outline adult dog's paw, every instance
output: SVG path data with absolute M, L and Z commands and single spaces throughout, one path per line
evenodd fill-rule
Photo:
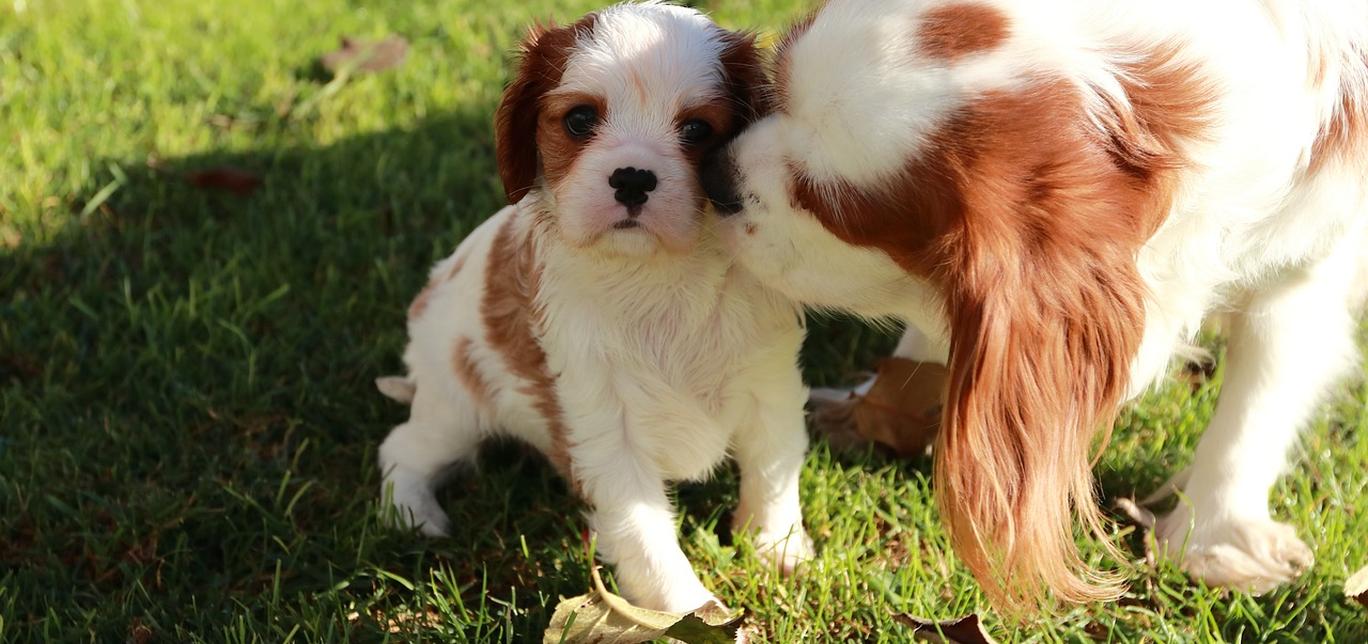
M 1190 512 L 1182 507 L 1158 522 L 1156 536 L 1162 550 L 1170 559 L 1178 561 L 1185 572 L 1209 585 L 1224 587 L 1256 594 L 1262 594 L 1293 580 L 1311 567 L 1314 562 L 1313 552 L 1297 535 L 1292 526 L 1267 519 L 1227 520 L 1198 525 L 1190 530 Z

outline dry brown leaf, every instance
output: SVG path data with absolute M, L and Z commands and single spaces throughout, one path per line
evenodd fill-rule
M 230 192 L 240 196 L 249 196 L 261 186 L 262 181 L 259 176 L 251 172 L 232 166 L 218 166 L 185 173 L 185 180 L 197 188 L 209 190 L 217 190 Z
M 1368 607 L 1368 566 L 1366 566 L 1348 578 L 1345 584 L 1345 592 L 1346 596 L 1355 600 L 1365 607 Z
M 683 615 L 638 608 L 606 589 L 595 568 L 590 573 L 594 588 L 587 594 L 562 600 L 557 606 L 543 638 L 544 644 L 598 643 L 633 644 L 667 637 L 691 644 L 730 644 L 741 641 L 740 629 L 743 613 L 731 614 L 727 611 L 711 606 Z
M 1149 510 L 1141 505 L 1136 503 L 1133 499 L 1123 497 L 1115 500 L 1114 506 L 1128 518 L 1131 522 L 1140 527 L 1148 530 L 1153 529 L 1157 522 L 1155 515 Z
M 398 36 L 390 36 L 378 41 L 371 41 L 342 37 L 340 48 L 321 57 L 320 63 L 328 72 L 337 75 L 344 71 L 348 73 L 383 71 L 398 66 L 405 59 L 409 45 L 407 40 Z
M 1157 556 L 1153 546 L 1154 540 L 1152 536 L 1157 520 L 1153 512 L 1129 498 L 1122 497 L 1114 500 L 1114 507 L 1126 517 L 1139 531 L 1143 543 L 1145 562 L 1152 567 L 1157 564 Z
M 949 371 L 942 365 L 889 357 L 880 363 L 874 384 L 864 396 L 853 395 L 847 400 L 822 403 L 813 413 L 813 424 L 834 443 L 840 445 L 873 442 L 891 449 L 898 457 L 911 458 L 923 456 L 937 435 Z
M 138 644 L 146 644 L 156 639 L 154 633 L 150 627 L 143 623 L 140 617 L 134 617 L 129 626 L 129 634 L 128 641 Z
M 983 629 L 979 615 L 973 614 L 952 620 L 938 622 L 904 614 L 898 614 L 893 616 L 898 621 L 913 628 L 912 638 L 923 641 L 950 644 L 996 644 L 995 640 Z

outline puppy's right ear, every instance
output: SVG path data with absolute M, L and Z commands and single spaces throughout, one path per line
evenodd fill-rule
M 560 83 L 562 73 L 577 39 L 593 30 L 595 15 L 589 14 L 574 24 L 566 27 L 534 25 L 520 47 L 520 61 L 517 75 L 505 90 L 495 117 L 495 143 L 497 164 L 508 202 L 516 204 L 533 186 L 539 173 L 540 159 L 536 144 L 536 131 L 541 97 Z

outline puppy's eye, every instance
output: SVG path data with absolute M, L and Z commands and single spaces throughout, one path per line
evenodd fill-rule
M 707 122 L 701 119 L 692 119 L 683 123 L 680 129 L 681 140 L 685 143 L 691 145 L 701 143 L 713 135 L 713 127 Z
M 573 138 L 584 138 L 591 135 L 599 122 L 599 116 L 597 111 L 593 106 L 582 105 L 573 108 L 564 116 L 563 121 L 566 132 Z

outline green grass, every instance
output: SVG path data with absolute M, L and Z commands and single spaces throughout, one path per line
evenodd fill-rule
M 541 459 L 511 445 L 488 449 L 480 476 L 455 480 L 442 497 L 456 522 L 455 538 L 434 542 L 382 528 L 376 515 L 375 445 L 404 412 L 375 393 L 370 379 L 399 369 L 406 304 L 429 267 L 501 201 L 492 158 L 490 119 L 520 27 L 537 17 L 571 18 L 592 7 L 590 2 L 380 1 L 4 0 L 0 11 L 0 329 L 0 639 L 24 641 L 520 640 L 539 637 L 557 599 L 589 588 L 579 505 Z M 835 454 L 817 445 L 803 474 L 804 504 L 820 558 L 795 579 L 782 580 L 757 565 L 744 539 L 734 544 L 723 527 L 737 496 L 733 473 L 680 490 L 682 540 L 705 581 L 772 640 L 907 639 L 892 612 L 948 617 L 988 608 L 950 553 L 928 490 L 929 463 L 892 461 L 873 454 Z M 1295 585 L 1261 598 L 1198 588 L 1169 566 L 1135 566 L 1131 594 L 1120 604 L 1080 608 L 1016 627 L 990 614 L 987 621 L 1004 640 L 1366 641 L 1364 612 L 1339 594 L 1345 576 L 1368 561 L 1367 389 L 1352 384 L 1306 434 L 1303 464 L 1278 490 L 1276 513 L 1295 523 L 1317 550 L 1317 567 Z M 1195 392 L 1175 384 L 1126 415 L 1098 473 L 1109 497 L 1148 490 L 1186 462 L 1214 398 L 1214 383 Z M 810 380 L 823 384 L 846 378 L 890 346 L 889 338 L 843 321 L 818 321 L 805 357 Z M 398 32 L 413 43 L 407 62 L 393 71 L 330 84 L 312 62 L 345 35 L 372 36 Z M 795 2 L 703 2 L 724 24 L 776 30 L 803 11 Z M 227 164 L 260 174 L 265 185 L 250 197 L 198 190 L 183 181 L 186 171 Z M 1138 561 L 1141 546 L 1127 528 L 1115 538 Z

